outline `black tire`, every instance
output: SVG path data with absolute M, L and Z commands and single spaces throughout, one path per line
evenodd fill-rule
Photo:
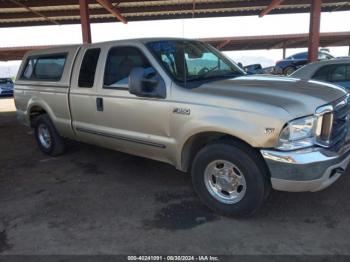
M 258 155 L 254 150 L 240 142 L 234 141 L 219 141 L 206 146 L 199 151 L 195 157 L 192 167 L 192 180 L 193 186 L 196 192 L 205 205 L 219 214 L 226 216 L 232 216 L 236 217 L 252 215 L 263 205 L 264 201 L 268 197 L 271 187 L 268 176 L 267 168 Z M 235 203 L 224 203 L 215 198 L 209 190 L 205 182 L 205 171 L 208 166 L 216 160 L 223 160 L 231 163 L 236 166 L 244 177 L 246 186 L 245 193 L 241 200 Z
M 287 76 L 291 74 L 295 71 L 296 71 L 296 68 L 292 66 L 287 67 L 284 71 L 284 74 Z
M 65 143 L 63 139 L 58 133 L 52 122 L 47 114 L 42 114 L 35 118 L 34 123 L 34 131 L 37 143 L 41 151 L 46 154 L 52 156 L 57 156 L 62 154 L 65 150 Z M 50 143 L 48 143 L 45 147 L 45 142 L 42 142 L 41 138 L 40 137 L 40 133 L 39 129 L 42 128 L 47 128 L 48 133 L 50 137 Z

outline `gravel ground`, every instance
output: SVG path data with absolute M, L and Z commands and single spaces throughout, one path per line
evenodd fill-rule
M 221 217 L 214 214 L 200 203 L 192 189 L 189 176 L 178 171 L 169 165 L 92 146 L 81 144 L 73 144 L 66 154 L 57 158 L 52 158 L 40 153 L 34 141 L 32 131 L 18 124 L 16 120 L 12 99 L 0 99 L 0 254 L 181 254 L 316 254 L 321 255 L 350 254 L 350 179 L 348 170 L 336 184 L 326 190 L 316 193 L 291 193 L 273 192 L 263 209 L 253 217 L 239 220 Z

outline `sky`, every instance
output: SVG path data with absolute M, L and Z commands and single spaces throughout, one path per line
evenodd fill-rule
M 214 18 L 204 18 L 186 19 L 166 20 L 139 22 L 129 22 L 128 24 L 116 23 L 108 23 L 92 24 L 92 41 L 95 42 L 133 38 L 148 37 L 178 37 L 193 38 L 224 37 L 283 34 L 302 33 L 307 33 L 309 30 L 309 14 L 295 14 L 291 15 L 268 15 L 261 18 L 257 16 Z M 40 45 L 53 45 L 81 43 L 81 30 L 80 25 L 53 25 L 51 26 L 21 27 L 13 28 L 0 28 L 0 47 L 6 47 Z M 282 50 L 253 50 L 249 51 L 242 51 L 224 52 L 236 62 L 241 62 L 245 65 L 256 63 L 260 63 L 264 66 L 272 66 L 278 60 L 282 59 Z M 341 12 L 322 13 L 321 20 L 321 32 L 335 32 L 350 31 L 350 23 L 345 21 L 349 21 L 350 11 Z M 18 61 L 0 62 L 0 76 L 11 76 L 16 73 L 19 63 Z M 334 56 L 344 56 L 348 55 L 349 47 L 337 47 L 329 49 Z M 306 51 L 306 49 L 287 49 L 287 56 L 302 51 Z

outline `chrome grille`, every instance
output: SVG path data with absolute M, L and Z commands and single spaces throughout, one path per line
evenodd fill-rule
M 348 131 L 349 125 L 349 117 L 350 109 L 349 96 L 347 96 L 347 98 L 336 105 L 333 112 L 333 121 L 332 130 L 330 138 L 331 145 L 334 145 L 345 137 Z
M 319 145 L 328 147 L 332 146 L 336 144 L 344 139 L 348 132 L 349 127 L 350 107 L 350 96 L 348 95 L 344 98 L 342 98 L 329 105 L 324 106 L 317 109 L 316 114 L 318 118 L 318 122 L 317 126 L 319 127 L 317 132 L 317 136 L 316 140 Z

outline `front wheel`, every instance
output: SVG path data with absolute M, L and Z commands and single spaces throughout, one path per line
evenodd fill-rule
M 225 141 L 227 142 L 218 142 L 205 147 L 199 151 L 194 160 L 192 167 L 192 180 L 194 188 L 202 201 L 210 208 L 216 212 L 228 216 L 237 216 L 250 215 L 257 211 L 262 205 L 269 191 L 269 186 L 268 177 L 265 166 L 261 162 L 255 152 L 247 146 L 237 142 Z

